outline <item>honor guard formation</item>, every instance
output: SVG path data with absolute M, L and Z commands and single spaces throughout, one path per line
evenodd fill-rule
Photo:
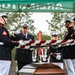
M 59 34 L 57 32 L 53 32 L 50 36 L 51 36 L 51 40 L 35 40 L 33 35 L 29 33 L 29 25 L 30 24 L 26 23 L 25 24 L 21 26 L 21 32 L 19 33 L 14 33 L 11 35 L 9 35 L 9 33 L 6 27 L 5 27 L 7 24 L 8 20 L 8 16 L 6 14 L 2 14 L 1 16 L 0 14 L 0 75 L 9 75 L 10 68 L 12 59 L 12 51 L 14 47 L 16 52 L 15 55 L 15 60 L 17 61 L 17 65 L 18 69 L 17 75 L 19 75 L 19 70 L 21 70 L 23 66 L 27 65 L 31 63 L 34 63 L 39 62 L 38 57 L 38 48 L 41 48 L 41 54 L 40 58 L 41 62 L 39 63 L 43 62 L 47 62 L 52 63 L 58 66 L 62 69 L 64 69 L 64 66 L 66 70 L 68 75 L 75 75 L 74 65 L 72 61 L 73 61 L 74 58 L 75 60 L 75 49 L 74 51 L 75 47 L 75 17 L 73 20 L 69 19 L 66 19 L 65 22 L 65 26 L 67 30 L 67 32 L 65 34 L 64 39 L 60 40 L 59 39 Z M 33 62 L 33 59 L 32 59 L 35 55 L 36 57 L 35 62 Z

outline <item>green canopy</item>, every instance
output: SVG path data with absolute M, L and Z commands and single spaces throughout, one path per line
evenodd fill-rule
M 8 11 L 12 12 L 16 11 L 20 12 L 24 11 L 22 12 L 75 12 L 75 0 L 0 0 L 0 12 L 8 12 Z

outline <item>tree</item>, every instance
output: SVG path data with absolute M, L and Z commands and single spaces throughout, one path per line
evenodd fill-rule
M 65 19 L 71 18 L 72 19 L 75 14 L 75 13 L 62 13 L 58 12 L 60 13 L 52 13 L 53 16 L 51 21 L 46 20 L 49 25 L 49 28 L 47 29 L 49 29 L 51 33 L 55 31 L 56 32 L 58 32 L 60 37 L 58 38 L 63 38 L 64 34 L 65 31 L 66 33 L 66 29 L 64 25 Z
M 8 22 L 7 27 L 9 31 L 13 31 L 14 30 L 15 31 L 21 28 L 21 27 L 24 23 L 28 23 L 30 25 L 29 28 L 30 33 L 33 33 L 34 34 L 35 27 L 33 26 L 34 20 L 31 19 L 31 17 L 32 13 L 24 12 L 8 12 L 7 14 L 8 18 Z

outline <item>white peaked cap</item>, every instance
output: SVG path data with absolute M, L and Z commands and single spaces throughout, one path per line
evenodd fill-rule
M 26 23 L 21 26 L 23 27 L 27 27 L 31 26 L 27 23 Z
M 73 20 L 69 18 L 64 21 L 68 21 L 73 22 Z
M 6 15 L 5 11 L 4 13 L 3 11 L 1 14 L 0 12 L 0 16 Z
M 55 35 L 58 36 L 58 33 L 57 32 L 53 32 L 52 31 L 51 36 Z

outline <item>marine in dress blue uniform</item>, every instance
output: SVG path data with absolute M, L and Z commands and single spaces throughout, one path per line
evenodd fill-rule
M 2 15 L 1 17 L 0 15 L 0 75 L 9 75 L 9 72 L 12 58 L 11 56 L 12 54 L 11 53 L 12 49 L 16 46 L 20 46 L 19 45 L 21 46 L 25 44 L 20 41 L 14 41 L 10 39 L 12 38 L 10 38 L 8 30 L 5 28 L 5 26 L 7 22 L 7 16 L 6 15 Z
M 75 50 L 75 45 L 71 45 L 73 46 L 66 46 L 61 49 L 63 49 L 62 53 L 62 57 L 65 64 L 65 65 L 68 75 L 75 75 L 74 67 L 72 61 L 72 59 L 75 59 L 75 52 L 74 48 Z M 75 37 L 75 33 L 74 24 L 71 19 L 69 19 L 65 21 L 65 26 L 67 29 L 68 30 L 64 38 L 64 40 L 74 39 Z
M 0 75 L 9 75 L 10 66 L 12 58 L 11 57 L 11 51 L 14 46 L 18 46 L 19 44 L 19 42 L 15 42 L 10 39 L 9 33 L 7 29 L 6 30 L 5 25 L 7 21 L 6 18 L 8 17 L 6 15 L 2 15 L 1 17 L 0 15 Z

